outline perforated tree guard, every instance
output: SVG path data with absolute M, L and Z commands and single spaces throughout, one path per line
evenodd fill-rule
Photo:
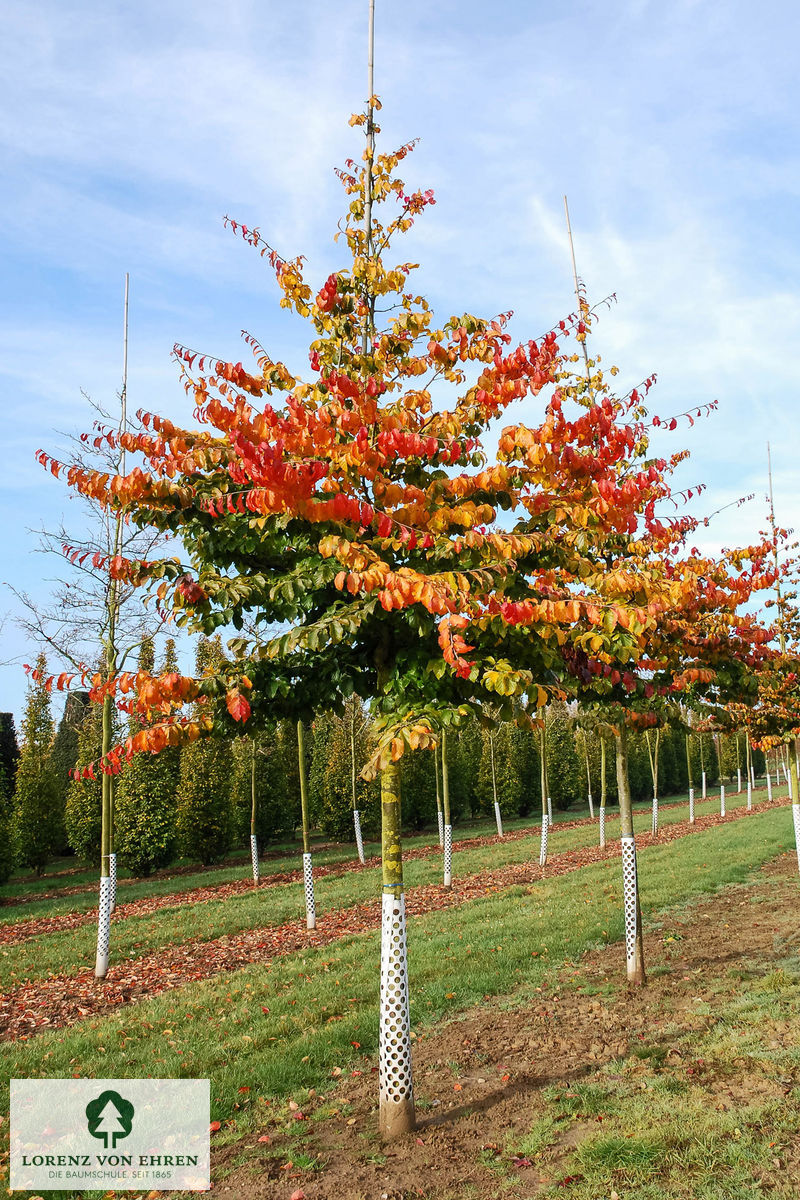
M 752 787 L 751 782 L 748 778 L 747 787 L 747 811 L 752 811 Z
M 499 837 L 503 837 L 503 830 L 501 813 L 499 803 L 495 802 L 494 806 L 496 819 L 497 831 Z
M 771 778 L 768 772 L 766 778 L 767 787 L 768 801 L 771 802 L 773 797 L 772 794 L 772 783 Z
M 638 885 L 635 840 L 634 836 L 621 838 L 622 858 L 624 910 L 627 972 L 630 978 L 635 972 L 636 958 L 635 952 L 636 946 L 637 912 Z
M 548 846 L 549 820 L 548 814 L 544 813 L 542 818 L 539 865 L 543 868 L 547 863 Z
M 724 785 L 720 785 L 720 815 L 724 818 L 726 815 L 726 806 L 725 789 Z
M 440 846 L 444 846 L 444 827 L 443 814 L 441 810 L 437 810 L 439 842 Z
M 316 929 L 315 903 L 313 877 L 312 856 L 309 852 L 302 855 L 303 861 L 303 873 L 306 904 L 307 920 L 307 928 L 311 930 Z
M 599 810 L 599 843 L 601 848 L 605 846 L 606 842 L 605 825 L 605 807 L 601 806 Z
M 444 886 L 447 887 L 451 886 L 452 880 L 452 825 L 444 825 Z
M 360 862 L 364 863 L 365 859 L 359 810 L 354 810 L 353 813 L 355 836 L 358 855 Z
M 658 798 L 654 795 L 652 802 L 651 829 L 651 833 L 655 836 L 658 832 Z
M 406 936 L 405 897 L 384 893 L 382 903 L 379 1045 L 379 1092 L 382 1124 L 391 1124 L 392 1112 L 384 1113 L 384 1109 L 413 1104 L 412 1070 Z
M 101 876 L 100 883 L 98 918 L 98 934 L 95 973 L 96 978 L 103 978 L 107 975 L 109 954 L 111 905 L 111 876 Z
M 110 910 L 112 914 L 115 910 L 116 906 L 117 863 L 116 853 L 109 854 L 109 876 L 111 883 L 111 889 Z
M 251 835 L 250 840 L 252 871 L 254 883 L 258 885 L 260 876 L 257 839 L 257 835 Z
M 694 789 L 690 787 L 689 792 L 689 819 L 690 823 L 694 823 L 695 818 L 694 803 Z
M 553 820 L 552 811 L 552 806 L 551 799 L 548 795 L 547 800 L 547 811 L 548 821 L 551 825 Z
M 792 810 L 796 849 L 798 861 L 798 869 L 800 872 L 800 804 L 793 802 Z

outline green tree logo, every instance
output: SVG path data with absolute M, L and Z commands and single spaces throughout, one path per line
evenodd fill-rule
M 104 1141 L 104 1147 L 114 1149 L 118 1140 L 127 1137 L 131 1132 L 134 1114 L 134 1106 L 113 1090 L 106 1090 L 88 1104 L 85 1111 L 90 1135 Z

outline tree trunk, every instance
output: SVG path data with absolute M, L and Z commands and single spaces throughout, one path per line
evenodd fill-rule
M 499 837 L 503 838 L 503 829 L 500 808 L 497 796 L 495 760 L 494 749 L 494 737 L 490 734 L 490 749 L 493 797 L 497 831 Z
M 306 766 L 304 742 L 304 733 L 302 721 L 297 721 L 299 775 L 300 779 L 303 846 L 303 869 L 307 922 L 307 929 L 312 930 L 316 928 L 315 898 L 314 893 L 312 858 L 309 842 L 309 827 Z
M 365 861 L 360 816 L 360 812 L 357 807 L 356 757 L 355 748 L 355 711 L 353 711 L 351 723 L 351 781 L 354 830 L 359 860 L 363 865 Z
M 440 847 L 444 847 L 444 822 L 443 818 L 439 766 L 439 751 L 438 747 L 434 747 L 434 757 L 436 788 L 437 819 L 438 825 L 438 834 Z
M 800 872 L 800 803 L 797 798 L 800 794 L 800 780 L 798 771 L 796 758 L 790 755 L 790 769 L 792 777 L 793 787 L 792 794 L 794 798 L 792 804 L 792 811 L 795 840 L 798 863 L 798 869 Z
M 108 970 L 110 934 L 110 925 L 113 897 L 113 885 L 111 875 L 113 849 L 112 834 L 113 811 L 112 806 L 112 776 L 104 771 L 102 777 L 101 806 L 101 870 L 98 915 L 98 929 L 95 970 L 95 978 L 105 978 Z M 112 700 L 110 695 L 106 695 L 103 701 L 102 724 L 102 742 L 104 755 L 111 747 L 112 725 Z
M 542 817 L 539 866 L 544 867 L 547 862 L 549 826 L 549 809 L 547 793 L 546 748 L 546 731 L 543 723 L 540 729 L 540 776 Z
M 606 801 L 607 795 L 606 772 L 606 750 L 605 739 L 601 734 L 600 739 L 601 765 L 601 792 L 599 822 L 600 847 L 604 848 L 606 844 L 605 822 L 606 814 Z
M 256 757 L 256 745 L 254 737 L 251 741 L 251 808 L 250 841 L 253 881 L 255 886 L 259 886 L 260 875 L 256 825 L 257 821 Z
M 627 743 L 627 730 L 622 720 L 615 731 L 617 778 L 620 810 L 624 900 L 627 977 L 629 984 L 641 986 L 646 983 L 643 949 L 642 922 L 639 896 L 637 863 L 628 768 Z
M 405 905 L 402 868 L 400 770 L 396 763 L 390 763 L 381 775 L 382 849 L 382 875 L 383 881 L 380 994 L 379 1055 L 379 1128 L 383 1139 L 391 1140 L 413 1130 L 416 1125 L 413 1095 Z
M 452 884 L 452 828 L 450 812 L 449 779 L 447 761 L 447 746 L 446 731 L 443 730 L 441 740 L 442 766 L 442 783 L 444 818 L 444 875 L 443 882 L 445 888 L 450 888 Z

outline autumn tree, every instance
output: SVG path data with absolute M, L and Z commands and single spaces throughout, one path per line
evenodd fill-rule
M 638 662 L 677 583 L 661 559 L 642 567 L 640 534 L 660 528 L 653 506 L 668 494 L 668 462 L 649 458 L 641 399 L 652 380 L 618 397 L 594 360 L 588 360 L 589 378 L 573 369 L 593 317 L 588 305 L 541 336 L 512 345 L 508 313 L 491 320 L 460 313 L 437 325 L 427 302 L 409 287 L 413 264 L 386 265 L 392 244 L 434 200 L 431 192 L 408 192 L 396 172 L 412 146 L 376 155 L 375 98 L 353 122 L 366 132 L 365 157 L 339 173 L 350 202 L 342 231 L 351 261 L 312 292 L 300 261 L 283 259 L 255 230 L 231 224 L 273 266 L 283 305 L 312 326 L 307 379 L 275 360 L 248 334 L 257 365 L 252 370 L 176 347 L 199 427 L 188 430 L 149 412 L 118 443 L 145 461 L 124 476 L 77 470 L 68 477 L 73 487 L 146 528 L 175 534 L 185 546 L 181 558 L 121 561 L 113 567 L 122 579 L 149 587 L 178 624 L 207 635 L 228 624 L 244 631 L 229 643 L 232 657 L 194 678 L 125 676 L 91 681 L 96 701 L 130 688 L 163 719 L 105 756 L 103 766 L 114 772 L 124 756 L 184 739 L 191 749 L 242 731 L 257 734 L 276 718 L 305 720 L 357 693 L 374 713 L 375 744 L 365 775 L 380 774 L 383 869 L 380 1124 L 387 1137 L 414 1127 L 401 842 L 401 759 L 410 751 L 444 749 L 443 808 L 448 833 L 449 745 L 488 702 L 503 719 L 571 697 L 573 684 L 612 663 Z M 510 424 L 501 430 L 494 462 L 488 458 L 496 427 L 514 402 L 539 404 L 535 425 Z M 266 640 L 249 636 L 244 623 L 253 616 L 265 624 L 286 623 L 289 631 Z M 380 221 L 380 206 L 392 201 L 397 212 Z

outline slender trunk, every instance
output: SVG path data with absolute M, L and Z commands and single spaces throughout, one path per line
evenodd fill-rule
M 494 747 L 494 736 L 490 733 L 490 751 L 493 797 L 497 831 L 499 837 L 503 838 L 503 829 L 500 808 L 497 795 Z
M 798 871 L 800 871 L 800 803 L 797 798 L 800 796 L 800 773 L 798 770 L 796 757 L 790 755 L 790 768 L 792 777 L 793 787 L 792 794 L 794 798 L 792 804 L 792 811 L 795 841 L 798 863 Z
M 544 717 L 540 728 L 540 779 L 542 816 L 539 865 L 543 867 L 547 864 L 549 824 L 550 817 L 549 812 L 546 760 L 546 730 L 544 724 Z
M 256 745 L 254 737 L 251 742 L 251 807 L 250 840 L 253 881 L 255 886 L 259 886 L 259 864 L 257 834 L 257 798 L 256 775 Z
M 357 805 L 356 755 L 355 746 L 355 711 L 353 711 L 350 731 L 351 751 L 351 775 L 352 805 L 355 839 L 359 860 L 363 865 L 365 861 L 360 815 Z
M 605 827 L 607 790 L 606 779 L 606 750 L 605 739 L 601 733 L 600 738 L 601 770 L 601 791 L 599 825 L 600 843 L 601 848 L 605 847 L 606 842 Z
M 436 784 L 436 795 L 438 834 L 440 847 L 444 847 L 444 824 L 440 783 L 439 760 L 439 748 L 435 745 L 434 750 L 435 780 Z
M 447 758 L 447 744 L 446 731 L 443 729 L 441 739 L 442 773 L 442 786 L 444 815 L 444 851 L 443 855 L 444 863 L 443 883 L 445 888 L 450 888 L 452 884 L 452 828 L 450 810 L 449 781 Z
M 653 792 L 651 822 L 651 832 L 654 837 L 658 832 L 658 775 L 660 732 L 660 728 L 655 731 L 655 748 L 651 745 L 650 730 L 646 730 L 646 740 L 650 764 Z
M 413 1094 L 405 905 L 402 866 L 400 769 L 396 763 L 390 763 L 381 775 L 382 849 L 382 875 L 383 883 L 380 992 L 379 1057 L 379 1125 L 382 1138 L 391 1140 L 414 1129 L 416 1125 Z
M 627 740 L 627 730 L 622 720 L 615 730 L 617 777 L 620 811 L 623 881 L 627 975 L 628 983 L 643 986 L 646 982 L 643 949 L 642 923 L 638 884 L 637 862 L 628 769 Z
M 298 750 L 298 760 L 300 781 L 303 848 L 303 865 L 304 885 L 306 904 L 307 927 L 310 931 L 316 928 L 315 898 L 314 893 L 312 856 L 310 850 L 307 781 L 303 723 L 298 719 L 297 726 Z
M 751 767 L 751 750 L 749 733 L 749 729 L 746 733 L 746 760 L 747 782 L 747 811 L 752 811 L 752 790 Z
M 103 770 L 101 789 L 101 868 L 95 972 L 95 978 L 105 978 L 108 970 L 110 934 L 110 922 L 114 899 L 114 887 L 111 872 L 115 864 L 113 852 L 112 829 L 113 818 L 112 799 L 112 775 Z M 102 720 L 102 736 L 103 756 L 111 747 L 112 723 L 112 700 L 110 695 L 106 695 L 103 701 Z
M 587 778 L 588 805 L 590 814 L 590 819 L 594 819 L 594 807 L 591 786 L 591 773 L 590 769 L 587 734 L 583 730 L 583 742 L 585 763 Z

